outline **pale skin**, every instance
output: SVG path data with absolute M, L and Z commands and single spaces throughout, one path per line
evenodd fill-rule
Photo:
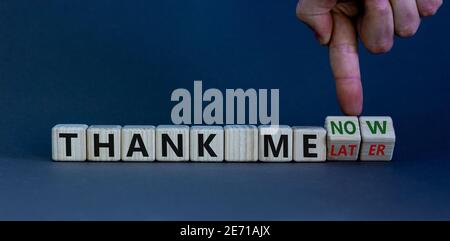
M 314 32 L 320 44 L 328 46 L 330 63 L 336 85 L 337 96 L 342 112 L 348 115 L 361 115 L 363 103 L 363 94 L 358 54 L 358 37 L 371 53 L 378 54 L 385 53 L 391 50 L 394 42 L 394 36 L 405 37 L 411 37 L 417 32 L 422 18 L 434 15 L 442 4 L 443 0 L 299 0 L 296 11 L 298 18 L 309 26 Z

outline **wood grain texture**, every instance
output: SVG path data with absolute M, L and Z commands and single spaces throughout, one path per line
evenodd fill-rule
M 353 161 L 357 160 L 359 156 L 359 152 L 361 141 L 361 136 L 359 126 L 359 121 L 357 117 L 345 116 L 330 116 L 326 118 L 325 127 L 327 131 L 327 160 L 338 160 Z
M 293 142 L 292 131 L 291 127 L 285 125 L 275 126 L 267 126 L 263 125 L 259 127 L 259 160 L 263 162 L 287 162 L 292 161 L 292 148 Z
M 87 145 L 88 161 L 119 161 L 121 158 L 121 126 L 117 125 L 91 125 L 87 130 Z
M 363 116 L 359 118 L 362 140 L 360 155 L 360 160 L 365 161 L 388 161 L 392 160 L 393 156 L 396 139 L 392 118 L 388 116 L 375 116 L 371 117 L 367 116 Z
M 190 130 L 190 157 L 191 161 L 215 162 L 219 162 L 224 160 L 224 132 L 223 127 L 219 126 L 193 126 Z
M 326 152 L 327 148 L 326 143 L 326 130 L 322 127 L 298 126 L 293 126 L 293 160 L 299 162 L 321 162 L 326 161 Z
M 225 161 L 236 162 L 256 162 L 258 159 L 258 127 L 251 125 L 228 125 L 224 127 L 225 135 Z
M 121 139 L 121 155 L 123 161 L 154 161 L 156 156 L 155 153 L 155 127 L 150 125 L 127 125 L 122 128 Z
M 190 129 L 189 126 L 181 125 L 159 125 L 156 129 L 156 161 L 189 161 L 189 133 Z
M 52 159 L 55 161 L 85 161 L 87 157 L 86 150 L 86 130 L 89 126 L 82 124 L 61 124 L 55 125 L 52 129 Z

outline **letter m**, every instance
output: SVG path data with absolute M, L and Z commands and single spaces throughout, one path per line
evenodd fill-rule
M 282 146 L 283 148 L 283 157 L 286 158 L 288 157 L 288 136 L 286 135 L 281 135 L 278 143 L 276 148 L 273 140 L 272 135 L 264 135 L 264 156 L 267 157 L 268 157 L 269 153 L 269 145 L 274 157 L 278 157 L 280 153 L 281 149 Z

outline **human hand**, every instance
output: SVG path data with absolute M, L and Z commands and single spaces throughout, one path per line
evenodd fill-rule
M 388 52 L 392 48 L 395 34 L 401 37 L 410 37 L 415 34 L 420 24 L 421 17 L 433 16 L 442 4 L 443 0 L 299 0 L 296 11 L 298 18 L 312 28 L 318 41 L 323 45 L 329 45 L 329 58 L 336 84 L 337 95 L 342 111 L 348 115 L 359 115 L 362 111 L 363 98 L 357 45 L 359 37 L 366 48 L 371 52 L 377 54 Z

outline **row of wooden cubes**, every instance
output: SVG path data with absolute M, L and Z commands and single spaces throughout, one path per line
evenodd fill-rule
M 387 161 L 392 159 L 395 142 L 395 133 L 391 117 L 384 116 L 374 117 L 326 117 L 325 128 L 301 126 L 292 127 L 286 126 L 262 126 L 244 125 L 208 126 L 162 125 L 156 127 L 152 126 L 127 126 L 95 125 L 91 126 L 74 124 L 60 124 L 52 128 L 52 158 L 56 161 L 155 161 L 194 161 L 217 162 L 223 161 L 248 162 L 260 161 L 275 162 L 286 162 L 294 160 L 300 162 L 319 162 L 329 160 L 358 160 Z

